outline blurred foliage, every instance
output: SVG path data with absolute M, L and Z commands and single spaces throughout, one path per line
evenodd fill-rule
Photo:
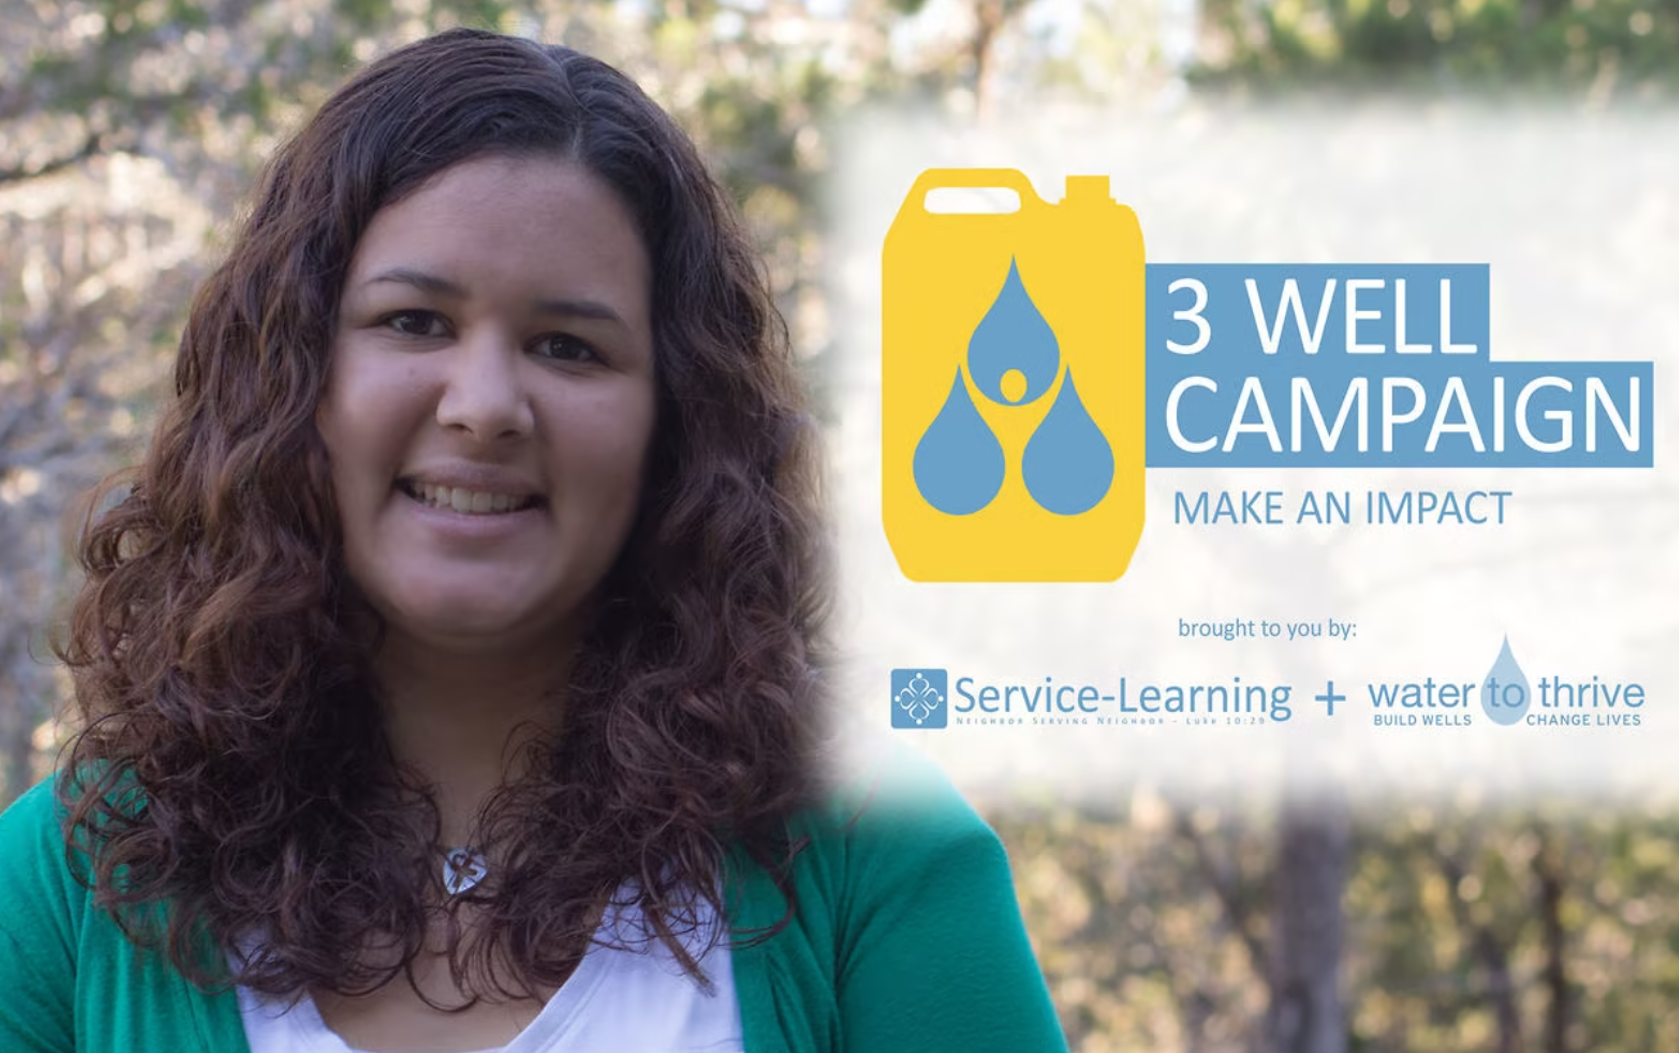
M 1597 811 L 1541 805 L 1522 812 L 1483 813 L 1468 801 L 1368 814 L 1352 823 L 1351 865 L 1342 904 L 1348 922 L 1340 979 L 1347 1020 L 1346 1049 L 1354 1052 L 1451 1051 L 1638 1053 L 1679 1047 L 1679 910 L 1671 877 L 1679 865 L 1679 805 L 1631 805 Z M 1267 920 L 1277 894 L 1276 817 L 1263 809 L 1174 804 L 1140 791 L 1124 809 L 998 808 L 989 815 L 1011 852 L 1024 911 L 1074 1049 L 1092 1053 L 1145 1050 L 1244 1053 L 1255 1048 L 1266 995 Z
M 0 0 L 0 803 L 46 773 L 64 733 L 53 715 L 68 686 L 45 657 L 44 630 L 73 586 L 62 540 L 78 526 L 76 498 L 96 479 L 137 456 L 165 383 L 184 308 L 263 158 L 352 68 L 393 47 L 452 24 L 490 27 L 576 46 L 623 67 L 691 131 L 740 202 L 817 386 L 841 325 L 823 288 L 830 119 L 883 99 L 919 107 L 954 123 L 984 119 L 995 100 L 1167 97 L 1177 81 L 1267 88 L 1326 83 L 1536 86 L 1598 100 L 1662 89 L 1679 69 L 1679 0 L 1203 0 L 1199 9 L 1163 0 L 827 0 L 622 0 L 606 4 L 480 0 Z M 1354 821 L 1345 850 L 1345 931 L 1340 982 L 1349 1050 L 1643 1051 L 1679 1048 L 1679 912 L 1670 877 L 1679 865 L 1679 810 L 1492 816 L 1460 804 Z M 1290 874 L 1274 814 L 1170 803 L 1139 792 L 1122 811 L 1057 806 L 992 813 L 1013 854 L 1026 916 L 1076 1050 L 1257 1051 L 1272 990 L 1277 883 Z
M 816 180 L 825 163 L 824 116 L 894 85 L 884 32 L 901 9 L 883 0 L 862 0 L 842 15 L 820 17 L 784 3 L 512 4 L 491 0 L 321 0 L 188 2 L 177 0 L 0 0 L 0 414 L 0 703 L 0 801 L 9 800 L 43 773 L 62 730 L 51 720 L 63 679 L 46 661 L 45 630 L 71 588 L 62 539 L 74 531 L 74 498 L 111 470 L 134 460 L 161 396 L 191 290 L 207 271 L 262 161 L 351 70 L 378 54 L 448 26 L 464 23 L 578 46 L 624 68 L 688 127 L 738 198 L 764 254 L 776 294 L 815 377 L 833 340 L 819 280 L 824 262 Z
M 1358 81 L 1373 86 L 1434 84 L 1449 87 L 1571 94 L 1583 91 L 1600 101 L 1612 95 L 1667 96 L 1679 72 L 1679 0 L 1271 0 L 1203 0 L 1204 43 L 1198 72 L 1203 81 L 1298 86 L 1333 81 Z
M 62 540 L 75 532 L 75 498 L 112 469 L 136 459 L 165 382 L 190 292 L 208 268 L 263 160 L 350 71 L 376 55 L 451 25 L 472 25 L 569 44 L 623 68 L 690 131 L 739 200 L 819 395 L 836 330 L 821 281 L 825 265 L 821 181 L 828 164 L 828 120 L 880 98 L 912 99 L 973 110 L 992 79 L 1001 84 L 1035 61 L 1030 40 L 1000 63 L 1029 0 L 946 1 L 864 0 L 817 5 L 791 0 L 619 0 L 613 3 L 482 0 L 0 0 L 0 440 L 0 801 L 9 800 L 47 769 L 62 732 L 52 716 L 67 686 L 46 659 L 45 632 L 72 587 Z

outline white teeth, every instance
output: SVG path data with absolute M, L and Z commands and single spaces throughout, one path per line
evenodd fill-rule
M 442 486 L 426 483 L 411 483 L 408 488 L 423 503 L 435 508 L 448 508 L 460 513 L 473 514 L 491 514 L 508 511 L 524 503 L 524 499 L 510 495 Z

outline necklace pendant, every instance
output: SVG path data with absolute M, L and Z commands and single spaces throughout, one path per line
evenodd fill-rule
M 444 855 L 443 872 L 443 886 L 449 895 L 457 895 L 476 886 L 487 875 L 488 865 L 483 855 L 468 848 L 462 847 L 450 850 Z

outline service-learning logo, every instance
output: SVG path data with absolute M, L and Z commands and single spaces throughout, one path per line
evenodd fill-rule
M 1145 467 L 1623 468 L 1653 465 L 1653 365 L 1650 361 L 1494 362 L 1490 357 L 1491 277 L 1485 264 L 1146 264 L 1138 217 L 1112 197 L 1107 176 L 1069 176 L 1063 199 L 1047 203 L 1020 172 L 1008 169 L 937 169 L 917 178 L 887 234 L 883 257 L 882 378 L 882 500 L 885 531 L 902 572 L 916 581 L 1114 581 L 1125 573 L 1142 533 Z M 930 211 L 929 194 L 958 187 L 1013 190 L 1019 207 L 1006 213 Z M 1173 509 L 1174 521 L 1216 523 L 1236 509 L 1207 494 Z M 1329 492 L 1328 521 L 1351 521 L 1351 497 Z M 1409 505 L 1370 499 L 1369 519 L 1410 513 Z M 1422 494 L 1416 507 L 1433 510 L 1432 494 Z
M 1257 729 L 1284 724 L 1295 718 L 1295 687 L 1282 682 L 1219 676 L 1186 682 L 1117 675 L 1093 680 L 1042 675 L 993 677 L 943 668 L 917 667 L 891 670 L 891 726 L 906 729 L 1049 727 L 1071 728 L 1094 734 L 1122 733 L 1119 729 L 1171 725 L 1208 730 Z
M 946 728 L 949 715 L 948 676 L 947 670 L 936 668 L 913 668 L 891 670 L 891 698 L 892 728 Z

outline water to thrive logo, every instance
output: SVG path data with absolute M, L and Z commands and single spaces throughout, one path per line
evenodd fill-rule
M 892 727 L 897 728 L 945 728 L 948 723 L 948 672 L 943 669 L 920 668 L 891 670 L 892 705 Z
M 889 539 L 905 575 L 920 581 L 1113 581 L 1123 574 L 1140 535 L 1144 510 L 1144 259 L 1141 233 L 1134 212 L 1110 199 L 1107 177 L 1071 177 L 1064 201 L 1046 204 L 1021 174 L 1011 170 L 934 170 L 920 177 L 888 234 L 884 259 L 883 505 Z M 927 210 L 928 193 L 951 186 L 1007 188 L 1017 194 L 1020 208 L 1008 214 L 939 213 Z
M 1437 679 L 1431 676 L 1421 680 L 1370 683 L 1368 690 L 1376 727 L 1471 727 L 1476 725 L 1475 705 L 1495 726 L 1541 728 L 1551 732 L 1572 733 L 1581 729 L 1643 728 L 1643 711 L 1651 701 L 1645 683 L 1591 672 L 1547 672 L 1530 676 L 1517 661 L 1508 638 L 1503 639 L 1492 667 L 1478 685 L 1467 679 Z

